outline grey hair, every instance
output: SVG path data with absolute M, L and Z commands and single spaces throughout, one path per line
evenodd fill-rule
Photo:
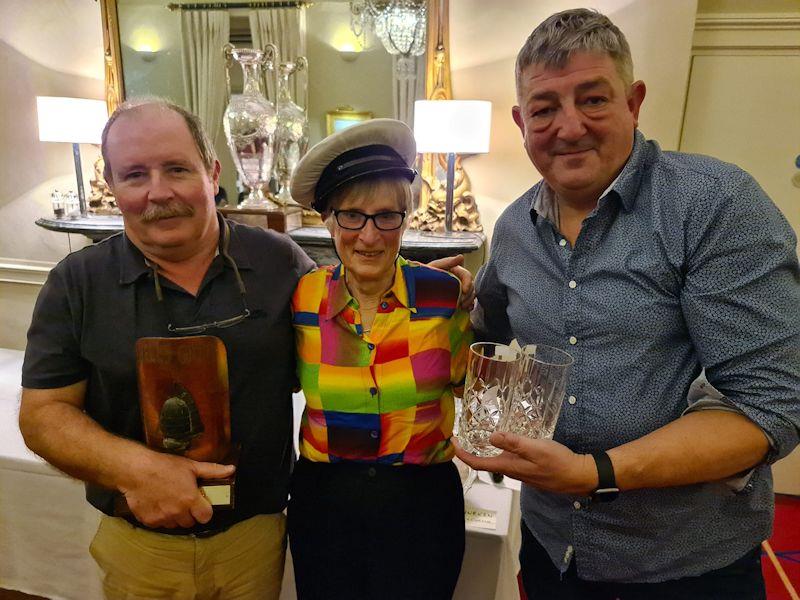
M 573 53 L 578 52 L 603 53 L 608 55 L 613 61 L 627 91 L 633 82 L 633 63 L 629 45 L 623 33 L 608 17 L 593 9 L 578 8 L 555 13 L 537 26 L 527 39 L 517 56 L 515 69 L 516 85 L 519 94 L 522 72 L 532 64 L 541 64 L 548 68 L 563 68 Z
M 393 196 L 397 202 L 399 210 L 403 211 L 407 214 L 401 229 L 405 230 L 408 226 L 413 209 L 413 194 L 410 182 L 403 177 L 364 177 L 354 181 L 333 192 L 328 202 L 326 212 L 323 216 L 325 224 L 332 233 L 334 224 L 333 209 L 337 208 L 343 204 L 345 200 L 355 197 L 367 199 L 374 197 Z
M 157 97 L 141 97 L 128 100 L 119 105 L 109 118 L 103 130 L 101 138 L 101 151 L 104 162 L 103 176 L 107 182 L 112 181 L 112 172 L 106 149 L 107 137 L 112 126 L 119 117 L 128 112 L 147 106 L 153 106 L 179 114 L 184 120 L 191 134 L 206 170 L 211 172 L 217 159 L 215 150 L 198 117 L 184 108 L 166 99 Z

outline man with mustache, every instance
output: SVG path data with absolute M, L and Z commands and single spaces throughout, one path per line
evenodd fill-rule
M 142 223 L 151 223 L 160 220 L 175 217 L 193 217 L 195 214 L 193 207 L 179 203 L 173 203 L 164 206 L 153 205 L 144 210 L 141 216 Z
M 122 104 L 107 121 L 102 140 L 106 179 L 123 214 L 125 232 L 68 256 L 52 270 L 38 299 L 29 333 L 24 366 L 20 426 L 28 446 L 59 469 L 86 482 L 88 502 L 104 513 L 90 550 L 103 572 L 104 590 L 107 598 L 179 598 L 276 599 L 280 592 L 285 550 L 284 509 L 286 505 L 289 473 L 293 461 L 291 392 L 296 382 L 290 300 L 299 279 L 315 265 L 288 236 L 226 221 L 214 209 L 221 167 L 197 117 L 163 100 Z M 215 479 L 232 475 L 233 467 L 154 452 L 143 445 L 134 353 L 137 338 L 209 334 L 221 339 L 227 351 L 232 439 L 242 449 L 237 468 L 235 509 L 215 512 L 196 484 L 199 478 Z M 122 493 L 133 514 L 128 520 L 113 516 L 115 496 Z
M 575 359 L 553 441 L 494 433 L 490 442 L 505 452 L 494 458 L 476 458 L 459 448 L 458 457 L 476 468 L 502 472 L 523 481 L 521 571 L 527 595 L 532 598 L 765 598 L 759 543 L 770 535 L 774 509 L 770 465 L 796 447 L 800 430 L 800 278 L 794 233 L 784 217 L 747 172 L 711 158 L 663 151 L 636 129 L 646 84 L 634 80 L 630 50 L 623 34 L 608 18 L 592 10 L 574 9 L 552 15 L 535 29 L 516 58 L 517 104 L 512 110 L 528 155 L 543 179 L 507 208 L 495 226 L 490 259 L 477 277 L 476 333 L 484 339 L 548 344 L 566 349 Z M 704 368 L 708 383 L 692 384 Z

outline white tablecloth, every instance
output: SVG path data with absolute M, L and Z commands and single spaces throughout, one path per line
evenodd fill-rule
M 17 420 L 19 401 L 22 352 L 0 348 L 0 587 L 57 599 L 84 600 L 100 600 L 102 596 L 97 567 L 87 551 L 99 520 L 99 513 L 85 501 L 83 485 L 59 472 L 27 449 L 19 432 Z M 462 572 L 454 598 L 461 600 L 515 600 L 519 597 L 515 576 L 518 569 L 517 556 L 519 545 L 519 505 L 517 492 L 504 486 L 493 485 L 486 479 L 474 484 L 467 497 L 467 504 L 481 513 L 488 528 L 467 523 L 467 542 Z M 295 599 L 290 559 L 287 565 L 282 600 Z M 295 396 L 295 414 L 302 411 L 303 399 L 299 394 Z
M 53 598 L 90 600 L 102 597 L 97 568 L 88 553 L 88 547 L 97 527 L 100 514 L 85 501 L 83 484 L 65 476 L 25 448 L 17 423 L 22 352 L 0 349 L 0 587 Z

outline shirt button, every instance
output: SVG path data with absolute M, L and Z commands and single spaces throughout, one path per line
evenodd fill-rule
M 571 289 L 575 289 L 577 286 L 577 285 L 576 281 L 572 280 L 568 284 Z
M 573 345 L 577 344 L 578 339 L 574 336 L 572 336 L 569 338 L 569 342 L 572 346 Z
M 576 397 L 572 395 L 570 397 L 569 395 L 568 402 L 569 404 L 574 405 L 576 402 Z
M 388 303 L 386 302 L 382 302 L 380 306 L 382 310 L 383 308 L 384 310 L 388 308 Z
M 376 395 L 378 391 L 376 387 L 371 387 L 370 390 L 369 389 L 371 395 Z
M 576 510 L 580 510 L 581 508 L 581 504 L 579 501 L 575 501 L 573 504 L 574 509 Z
M 566 239 L 563 239 L 563 238 L 559 241 L 559 244 L 561 247 L 565 247 L 567 243 Z
M 368 349 L 371 350 L 373 350 L 375 348 L 374 344 L 370 343 L 368 345 Z
M 378 433 L 378 432 L 374 430 L 370 432 L 370 434 L 371 438 L 376 439 L 377 439 L 379 434 Z
M 367 471 L 368 476 L 371 477 L 375 477 L 376 473 L 376 469 L 373 467 L 369 467 L 369 468 Z

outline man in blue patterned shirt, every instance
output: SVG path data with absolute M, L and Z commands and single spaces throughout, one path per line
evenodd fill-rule
M 458 456 L 476 468 L 502 472 L 523 481 L 521 567 L 528 598 L 764 598 L 758 545 L 771 534 L 773 497 L 770 463 L 788 454 L 798 444 L 800 424 L 800 282 L 795 236 L 787 221 L 754 180 L 741 169 L 708 157 L 662 151 L 637 130 L 638 112 L 645 96 L 645 83 L 633 80 L 630 50 L 622 33 L 608 18 L 591 10 L 575 9 L 553 15 L 535 29 L 518 55 L 516 67 L 518 105 L 512 110 L 528 153 L 543 179 L 510 205 L 496 223 L 490 259 L 477 279 L 479 305 L 474 314 L 477 333 L 490 340 L 546 343 L 567 349 L 575 359 L 554 440 L 534 440 L 494 433 L 490 441 L 505 452 L 498 457 L 478 459 L 459 449 Z M 707 381 L 693 383 L 704 368 Z

